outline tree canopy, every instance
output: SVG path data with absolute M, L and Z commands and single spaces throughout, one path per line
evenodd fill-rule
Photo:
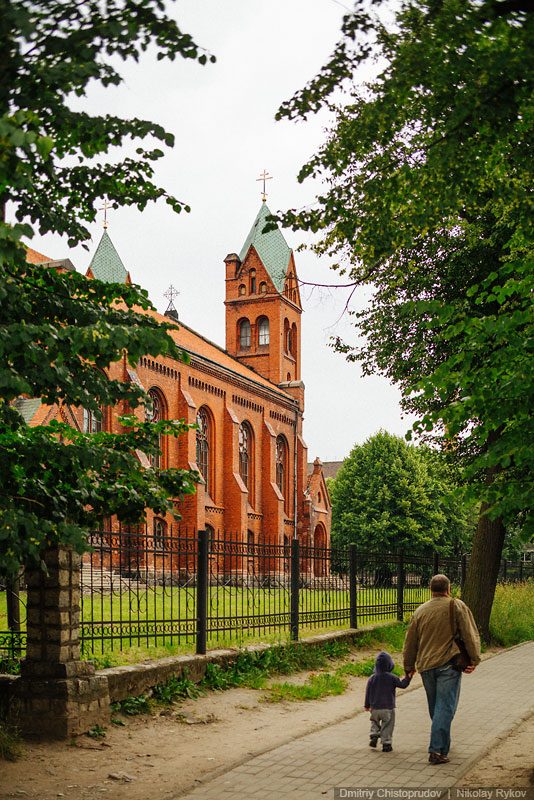
M 447 555 L 459 554 L 465 551 L 474 529 L 474 514 L 470 504 L 464 503 L 445 461 L 427 448 L 408 445 L 403 438 L 381 431 L 361 445 L 356 445 L 344 462 L 331 487 L 332 509 L 332 543 L 337 546 L 354 543 L 363 550 L 390 551 L 403 550 L 411 554 L 434 551 Z
M 173 146 L 173 136 L 153 122 L 73 111 L 72 97 L 82 97 L 93 80 L 105 86 L 120 84 L 119 60 L 138 59 L 149 46 L 162 58 L 190 57 L 202 64 L 212 59 L 170 17 L 162 0 L 110 0 L 104 5 L 96 0 L 79 3 L 0 1 L 0 295 L 0 571 L 14 571 L 22 563 L 38 559 L 42 548 L 62 542 L 83 549 L 87 532 L 104 515 L 116 514 L 125 521 L 138 522 L 147 506 L 159 512 L 174 511 L 173 499 L 194 490 L 195 474 L 184 470 L 156 470 L 142 464 L 135 451 L 151 455 L 158 451 L 160 434 L 177 435 L 186 427 L 178 421 L 146 422 L 143 407 L 150 403 L 143 389 L 132 381 L 109 380 L 104 369 L 121 359 L 133 366 L 143 353 L 184 358 L 165 327 L 144 312 L 152 307 L 145 292 L 138 287 L 89 281 L 77 274 L 27 263 L 22 238 L 50 232 L 66 235 L 71 246 L 90 238 L 87 223 L 95 220 L 95 204 L 105 196 L 115 205 L 132 205 L 142 209 L 150 201 L 162 198 L 177 212 L 188 207 L 152 182 L 153 163 L 164 154 L 152 142 Z M 119 405 L 125 413 L 123 434 L 79 432 L 66 422 L 30 428 L 13 403 L 21 395 L 64 406 L 84 407 L 99 415 L 101 407 Z M 136 157 L 117 158 L 113 148 L 137 139 Z
M 312 176 L 324 179 L 325 187 L 314 207 L 285 214 L 285 224 L 318 232 L 321 237 L 316 249 L 333 257 L 335 270 L 348 274 L 355 285 L 372 285 L 375 295 L 367 308 L 355 315 L 355 323 L 365 335 L 363 346 L 337 340 L 336 347 L 362 364 L 365 372 L 381 372 L 401 388 L 404 408 L 418 415 L 417 433 L 455 451 L 474 499 L 481 501 L 481 516 L 465 592 L 474 606 L 484 596 L 484 608 L 474 609 L 482 630 L 486 632 L 506 523 L 526 514 L 532 492 L 534 420 L 530 411 L 534 399 L 532 300 L 533 282 L 529 189 L 532 167 L 533 18 L 523 3 L 463 0 L 407 0 L 394 8 L 380 1 L 369 6 L 360 1 L 344 20 L 342 38 L 330 62 L 313 81 L 280 109 L 279 116 L 299 117 L 328 103 L 336 118 L 325 144 L 301 171 L 299 180 Z M 358 67 L 373 67 L 376 76 L 365 83 L 358 80 Z M 334 88 L 345 87 L 342 103 L 331 99 Z M 532 518 L 524 520 L 524 531 L 532 530 Z

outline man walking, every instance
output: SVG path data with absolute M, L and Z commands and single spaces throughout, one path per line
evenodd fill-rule
M 463 640 L 471 663 L 463 671 L 471 674 L 480 660 L 480 638 L 470 609 L 460 600 L 451 598 L 449 578 L 439 573 L 431 579 L 430 586 L 433 598 L 417 608 L 409 624 L 403 650 L 404 668 L 406 675 L 413 675 L 416 670 L 420 672 L 427 697 L 429 713 L 432 721 L 429 750 L 429 763 L 440 764 L 449 762 L 448 754 L 450 747 L 450 728 L 458 704 L 462 670 L 454 666 L 454 658 L 461 652 L 454 639 L 457 635 Z

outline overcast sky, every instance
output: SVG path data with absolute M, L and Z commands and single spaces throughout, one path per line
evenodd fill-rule
M 163 294 L 171 282 L 181 292 L 175 303 L 183 322 L 224 347 L 224 258 L 228 252 L 239 252 L 261 203 L 260 186 L 256 179 L 265 167 L 275 179 L 268 182 L 268 205 L 272 211 L 312 204 L 315 195 L 313 184 L 299 185 L 296 178 L 299 168 L 324 139 L 325 117 L 301 123 L 274 122 L 276 108 L 316 73 L 337 43 L 344 5 L 334 0 L 183 0 L 169 7 L 183 29 L 217 57 L 217 64 L 202 66 L 187 61 L 158 62 L 149 55 L 140 63 L 120 67 L 127 80 L 120 88 L 95 88 L 82 106 L 90 112 L 142 117 L 162 124 L 176 136 L 176 144 L 158 164 L 156 178 L 169 191 L 192 206 L 192 213 L 176 215 L 163 203 L 150 206 L 142 213 L 129 207 L 109 212 L 109 234 L 133 280 L 147 289 L 155 306 L 162 312 L 167 305 Z M 301 291 L 304 312 L 302 322 L 302 375 L 306 388 L 304 432 L 311 461 L 317 454 L 323 461 L 343 459 L 353 447 L 381 428 L 403 435 L 410 421 L 401 417 L 397 391 L 380 377 L 362 378 L 359 369 L 328 348 L 329 337 L 337 334 L 352 342 L 356 335 L 344 310 L 346 293 L 304 286 Z M 53 236 L 33 238 L 32 247 L 54 258 L 70 257 L 78 270 L 85 272 L 92 255 L 80 247 L 69 252 L 65 241 Z M 328 283 L 337 281 L 326 261 L 306 252 L 296 254 L 297 271 L 301 280 Z M 302 235 L 284 231 L 288 244 L 295 249 L 303 240 Z M 92 253 L 102 233 L 102 220 L 93 226 Z M 353 309 L 366 301 L 364 295 L 353 298 Z

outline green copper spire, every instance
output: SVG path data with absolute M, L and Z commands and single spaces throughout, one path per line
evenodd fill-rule
M 282 233 L 278 227 L 266 233 L 262 233 L 267 217 L 270 213 L 266 202 L 262 202 L 260 209 L 239 255 L 241 261 L 244 261 L 251 246 L 255 248 L 261 260 L 268 272 L 278 292 L 283 292 L 291 250 L 287 244 Z
M 128 274 L 106 230 L 105 229 L 92 259 L 89 268 L 93 274 L 94 278 L 106 282 L 125 283 Z

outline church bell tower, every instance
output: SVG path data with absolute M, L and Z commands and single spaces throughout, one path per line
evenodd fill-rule
M 264 233 L 270 211 L 264 198 L 255 220 L 239 254 L 231 253 L 226 258 L 226 349 L 230 354 L 296 398 L 302 410 L 304 402 L 304 387 L 301 381 L 301 319 L 302 309 L 293 253 L 278 226 Z

